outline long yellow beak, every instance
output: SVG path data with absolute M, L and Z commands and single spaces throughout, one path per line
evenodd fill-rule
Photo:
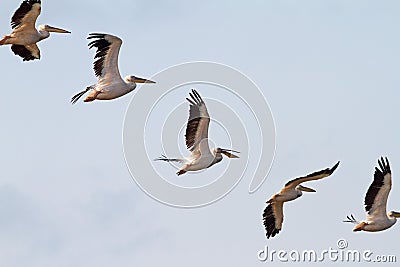
M 64 33 L 70 33 L 72 32 L 63 29 L 50 26 L 46 26 L 46 30 L 49 32 Z
M 296 188 L 298 189 L 305 192 L 315 192 L 317 191 L 311 188 L 306 187 L 301 185 L 300 185 Z
M 400 213 L 398 212 L 392 212 L 393 216 L 397 218 L 400 218 Z
M 230 158 L 239 158 L 239 156 L 233 154 L 228 152 L 222 152 L 224 155 Z
M 137 77 L 135 77 L 134 82 L 137 83 L 157 83 L 151 80 L 146 79 Z
M 230 152 L 232 152 L 241 153 L 238 151 L 225 149 L 221 149 L 221 153 L 230 158 L 238 158 L 240 157 L 234 154 Z

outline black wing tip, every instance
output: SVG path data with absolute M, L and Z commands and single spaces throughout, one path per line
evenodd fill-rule
M 340 161 L 338 161 L 334 166 L 330 168 L 325 168 L 327 169 L 320 171 L 323 173 L 325 173 L 329 175 L 333 174 L 333 173 L 338 167 L 340 163 Z
M 37 3 L 41 4 L 41 0 L 25 0 L 19 5 L 22 6 L 28 4 L 28 5 L 32 5 L 36 3 Z
M 277 229 L 275 223 L 275 216 L 273 212 L 272 204 L 270 202 L 264 210 L 263 215 L 263 224 L 266 232 L 266 236 L 268 240 L 271 237 L 273 237 L 279 233 L 281 229 Z
M 38 58 L 33 57 L 30 57 L 26 58 L 21 59 L 25 62 L 36 60 L 38 60 Z
M 391 174 L 391 170 L 389 162 L 387 157 L 380 156 L 382 157 L 379 159 L 378 160 L 378 164 L 380 168 L 380 170 L 376 166 L 376 170 L 378 169 L 383 175 L 390 174 Z
M 191 105 L 195 105 L 197 104 L 193 102 L 190 98 L 186 98 L 186 99 Z
M 203 104 L 201 103 L 205 103 L 204 102 L 200 94 L 195 89 L 191 89 L 191 92 L 189 92 L 189 96 L 190 96 L 192 101 L 191 101 L 187 98 L 186 98 L 190 103 L 194 103 L 193 102 L 198 105 Z
M 88 92 L 91 88 L 92 90 L 92 86 L 88 86 L 86 89 L 76 94 L 72 97 L 70 101 L 73 106 L 86 92 Z
M 86 39 L 90 40 L 91 39 L 96 39 L 98 40 L 93 40 L 93 41 L 89 43 L 89 45 L 99 40 L 103 39 L 105 40 L 107 34 L 103 33 L 89 33 L 88 37 Z
M 178 158 L 169 158 L 165 155 L 163 154 L 162 153 L 160 157 L 154 159 L 154 161 L 158 161 L 173 162 L 182 162 L 182 160 Z
M 102 33 L 89 33 L 88 37 L 86 38 L 89 39 L 93 39 L 97 38 L 95 39 L 102 38 L 106 38 L 104 37 L 108 34 Z
M 160 154 L 162 155 L 158 157 L 153 160 L 154 161 L 168 161 L 169 160 L 165 154 Z
M 37 3 L 41 4 L 41 0 L 25 0 L 21 3 L 20 7 L 21 6 L 25 4 L 27 4 L 32 5 Z
M 316 172 L 313 174 L 310 175 L 321 174 L 326 174 L 330 175 L 333 174 L 333 173 L 338 167 L 340 163 L 340 161 L 338 161 L 333 167 L 329 168 L 327 168 L 318 172 Z
M 111 45 L 111 42 L 105 39 L 105 34 L 97 33 L 92 33 L 86 38 L 89 39 L 95 39 L 91 41 L 88 44 L 89 49 L 91 49 L 94 47 L 97 49 L 94 57 L 93 68 L 97 77 L 101 76 L 103 69 L 104 62 L 105 58 L 107 55 Z
M 105 39 L 105 35 L 107 34 L 94 33 L 91 33 L 87 38 L 88 40 L 93 39 L 95 39 L 88 43 L 88 45 L 90 49 L 94 47 L 100 48 L 101 47 L 107 46 L 107 44 L 110 45 L 110 42 Z
M 355 215 L 351 214 L 347 216 L 347 220 L 343 220 L 343 222 L 356 223 L 357 221 L 354 216 Z
M 80 92 L 78 93 L 71 98 L 70 102 L 72 105 L 76 104 L 77 101 L 81 98 L 84 93 L 85 92 Z
M 329 173 L 332 174 L 338 167 L 340 163 L 340 161 L 338 161 L 333 167 L 329 169 Z
M 279 229 L 275 229 L 270 233 L 266 233 L 267 240 L 268 239 L 272 237 L 274 237 L 281 231 Z

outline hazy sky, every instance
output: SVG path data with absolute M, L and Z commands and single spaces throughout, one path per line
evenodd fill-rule
M 319 251 L 333 247 L 340 238 L 346 239 L 350 249 L 371 250 L 376 254 L 400 255 L 398 243 L 399 225 L 380 233 L 352 233 L 353 225 L 340 222 L 351 212 L 360 220 L 364 217 L 363 200 L 379 156 L 388 156 L 392 167 L 393 187 L 388 203 L 388 210 L 400 209 L 400 148 L 398 119 L 400 43 L 398 32 L 400 3 L 396 1 L 333 0 L 321 1 L 218 1 L 200 1 L 192 4 L 187 1 L 44 1 L 38 23 L 69 29 L 72 35 L 54 34 L 40 44 L 42 60 L 27 63 L 12 54 L 9 47 L 0 47 L 2 96 L 0 100 L 0 149 L 1 168 L 0 181 L 0 266 L 186 266 L 264 266 L 271 263 L 258 261 L 256 253 L 266 245 L 271 249 L 299 250 L 312 249 Z M 120 69 L 123 76 L 133 74 L 147 78 L 172 65 L 197 60 L 218 62 L 232 66 L 248 76 L 259 86 L 269 102 L 275 119 L 277 140 L 275 160 L 267 180 L 255 194 L 248 194 L 249 179 L 243 180 L 229 195 L 213 205 L 197 209 L 180 209 L 163 205 L 144 194 L 133 181 L 125 164 L 122 140 L 122 128 L 125 112 L 135 92 L 115 101 L 69 104 L 70 97 L 96 81 L 91 67 L 94 51 L 88 51 L 86 37 L 89 32 L 106 32 L 120 36 L 124 42 L 121 50 Z M 332 177 L 306 185 L 318 190 L 315 194 L 310 193 L 284 207 L 285 219 L 281 233 L 273 239 L 266 240 L 261 218 L 266 200 L 292 178 L 331 166 L 339 159 L 342 163 Z M 9 20 L 21 1 L 3 1 L 0 12 L 0 32 L 6 34 L 10 32 Z

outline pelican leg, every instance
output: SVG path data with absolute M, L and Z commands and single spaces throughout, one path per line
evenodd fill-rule
M 355 232 L 358 231 L 362 231 L 367 224 L 366 222 L 362 222 L 360 223 L 354 227 L 353 231 Z
M 11 39 L 12 37 L 8 35 L 7 35 L 3 36 L 3 37 L 0 41 L 0 45 L 4 45 L 8 39 Z
M 179 176 L 187 172 L 186 170 L 182 169 L 180 170 L 176 173 L 178 176 Z
M 85 98 L 84 102 L 90 102 L 95 100 L 98 95 L 98 94 L 102 93 L 100 91 L 94 90 L 92 93 Z
M 191 165 L 190 163 L 188 164 L 184 164 L 182 167 L 176 174 L 179 176 L 186 173 L 188 170 L 188 169 Z

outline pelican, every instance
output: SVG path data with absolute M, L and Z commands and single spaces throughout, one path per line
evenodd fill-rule
M 169 162 L 179 162 L 184 166 L 176 173 L 178 176 L 190 171 L 196 171 L 208 168 L 221 161 L 222 159 L 222 154 L 230 158 L 240 158 L 231 152 L 240 153 L 240 152 L 234 150 L 218 148 L 214 148 L 211 152 L 208 142 L 208 130 L 210 121 L 210 117 L 205 104 L 199 93 L 193 89 L 189 94 L 191 98 L 186 98 L 190 105 L 189 113 L 189 117 L 186 129 L 185 139 L 187 148 L 191 153 L 188 157 L 180 158 L 168 158 L 164 155 L 154 160 L 159 160 Z
M 102 100 L 111 100 L 122 96 L 132 91 L 137 87 L 136 83 L 154 83 L 156 82 L 131 75 L 122 79 L 118 67 L 118 57 L 122 41 L 120 38 L 109 34 L 95 33 L 91 33 L 87 39 L 95 39 L 88 44 L 89 49 L 96 47 L 97 49 L 94 59 L 93 68 L 98 80 L 97 84 L 89 86 L 83 91 L 78 93 L 72 97 L 71 102 L 74 105 L 86 92 L 90 91 L 89 95 L 85 98 L 84 102 L 94 101 L 95 99 Z
M 388 159 L 385 156 L 385 161 L 382 156 L 378 162 L 380 169 L 375 167 L 374 179 L 366 194 L 364 202 L 366 214 L 366 219 L 360 222 L 355 219 L 353 215 L 347 216 L 347 220 L 343 221 L 357 224 L 352 231 L 362 231 L 375 232 L 384 230 L 389 228 L 395 224 L 397 219 L 395 219 L 400 217 L 400 213 L 393 211 L 386 213 L 386 208 L 388 196 L 391 189 L 392 182 L 391 181 L 391 171 Z
M 50 32 L 65 33 L 70 33 L 69 31 L 47 25 L 40 25 L 37 30 L 35 26 L 36 21 L 41 11 L 41 0 L 24 0 L 11 18 L 11 25 L 13 32 L 9 35 L 5 35 L 0 41 L 0 45 L 11 45 L 11 49 L 14 53 L 14 54 L 19 56 L 25 61 L 40 59 L 40 51 L 36 43 L 50 36 Z
M 268 238 L 273 237 L 281 231 L 283 220 L 283 206 L 284 202 L 291 201 L 298 198 L 302 196 L 302 192 L 316 192 L 315 190 L 301 185 L 301 183 L 314 180 L 318 180 L 329 176 L 335 171 L 338 166 L 340 162 L 338 162 L 331 168 L 327 168 L 323 170 L 315 172 L 306 176 L 297 178 L 290 181 L 286 183 L 284 188 L 278 193 L 272 196 L 267 202 L 268 204 L 263 213 L 263 222 L 266 232 L 266 237 Z

